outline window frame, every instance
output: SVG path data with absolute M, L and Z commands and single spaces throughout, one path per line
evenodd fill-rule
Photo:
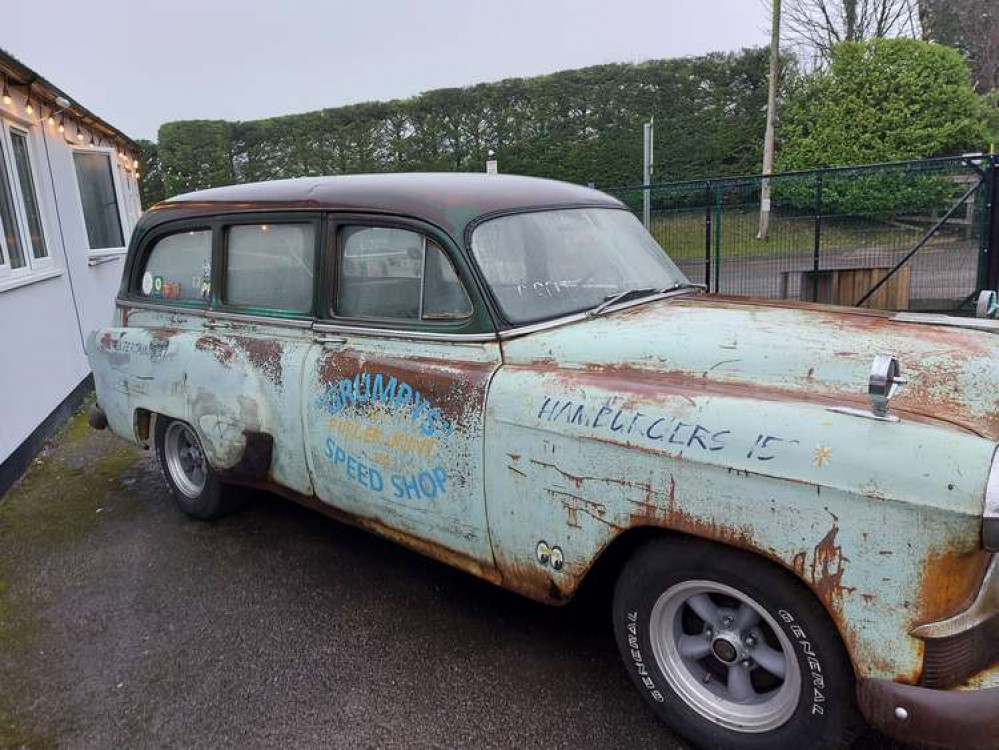
M 21 237 L 25 263 L 22 267 L 12 268 L 10 251 L 1 232 L 0 234 L 0 290 L 29 282 L 35 277 L 48 278 L 55 272 L 53 239 L 47 204 L 43 198 L 42 187 L 48 183 L 42 180 L 43 172 L 38 170 L 37 144 L 38 127 L 34 124 L 4 115 L 0 117 L 0 147 L 3 151 L 3 161 L 6 168 L 0 175 L 0 179 L 6 180 L 11 192 L 15 222 Z M 21 186 L 14 153 L 12 131 L 24 137 L 31 183 L 34 189 L 40 227 L 47 255 L 42 258 L 35 258 L 27 212 L 27 206 Z
M 216 292 L 216 267 L 218 251 L 218 227 L 216 221 L 201 219 L 192 219 L 166 223 L 156 228 L 143 236 L 128 274 L 127 292 L 124 296 L 127 301 L 170 308 L 184 308 L 201 312 L 211 309 Z M 160 241 L 166 237 L 193 231 L 211 231 L 211 247 L 209 256 L 212 267 L 212 297 L 207 300 L 188 300 L 147 296 L 141 294 L 141 281 L 151 252 Z
M 324 226 L 325 218 L 322 214 L 313 212 L 257 212 L 215 217 L 215 243 L 218 249 L 217 255 L 213 254 L 213 273 L 212 310 L 225 313 L 281 319 L 306 320 L 315 319 L 321 306 L 324 245 L 325 231 Z M 314 233 L 313 280 L 312 298 L 310 309 L 304 312 L 235 304 L 226 301 L 228 260 L 229 229 L 235 226 L 252 226 L 262 224 L 274 225 L 285 224 L 312 224 Z
M 461 254 L 450 236 L 435 227 L 413 219 L 387 215 L 355 214 L 335 214 L 330 216 L 328 227 L 326 278 L 323 283 L 327 294 L 323 302 L 323 318 L 339 325 L 368 329 L 394 330 L 440 334 L 492 331 L 492 325 L 483 326 L 481 298 L 465 263 L 456 262 Z M 422 237 L 424 250 L 421 268 L 420 291 L 420 318 L 401 318 L 340 315 L 337 308 L 341 270 L 344 255 L 343 230 L 358 227 L 408 230 Z M 422 319 L 427 241 L 437 245 L 452 268 L 471 306 L 469 315 L 459 319 Z
M 124 256 L 127 252 L 133 227 L 130 222 L 126 222 L 127 210 L 119 173 L 115 165 L 118 158 L 117 153 L 113 148 L 101 146 L 88 146 L 70 145 L 70 157 L 72 162 L 74 181 L 77 193 L 77 207 L 86 243 L 88 260 Z M 108 160 L 110 173 L 119 223 L 122 235 L 123 245 L 118 247 L 94 249 L 90 247 L 89 234 L 86 227 L 86 216 L 83 205 L 83 197 L 79 187 L 79 178 L 77 170 L 76 153 L 87 154 L 103 154 Z

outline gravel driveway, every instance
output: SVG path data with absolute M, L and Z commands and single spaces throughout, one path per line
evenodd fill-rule
M 641 703 L 620 664 L 610 631 L 605 598 L 595 592 L 559 610 L 535 604 L 386 542 L 270 496 L 255 496 L 245 511 L 213 524 L 188 520 L 175 509 L 153 458 L 105 433 L 92 433 L 79 414 L 36 462 L 25 479 L 0 500 L 0 747 L 137 748 L 155 747 L 434 748 L 685 748 Z M 900 748 L 867 737 L 859 747 Z

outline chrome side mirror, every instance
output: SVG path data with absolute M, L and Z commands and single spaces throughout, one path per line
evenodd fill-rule
M 874 359 L 870 374 L 868 391 L 874 415 L 880 418 L 888 418 L 888 402 L 894 397 L 901 386 L 907 383 L 907 379 L 901 375 L 900 365 L 897 359 L 887 354 L 879 354 Z
M 976 318 L 990 318 L 994 319 L 999 317 L 999 298 L 996 291 L 990 290 L 985 290 L 980 293 L 977 301 L 976 310 Z

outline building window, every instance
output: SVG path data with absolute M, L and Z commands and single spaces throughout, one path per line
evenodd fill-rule
M 22 275 L 51 265 L 45 234 L 28 132 L 0 120 L 0 278 L 16 275 Z
M 117 195 L 115 188 L 110 154 L 103 152 L 89 152 L 77 151 L 73 154 L 90 249 L 95 250 L 124 247 L 124 239 Z

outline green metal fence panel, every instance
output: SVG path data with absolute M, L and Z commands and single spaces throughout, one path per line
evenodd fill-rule
M 651 194 L 650 232 L 693 280 L 708 284 L 713 292 L 771 298 L 811 300 L 828 298 L 832 278 L 878 278 L 891 271 L 916 247 L 920 248 L 891 275 L 900 308 L 953 311 L 965 304 L 984 283 L 987 265 L 984 261 L 992 222 L 990 176 L 996 158 L 980 155 L 778 174 L 772 175 L 769 231 L 765 239 L 759 238 L 762 176 L 688 181 L 609 189 L 640 216 L 644 192 Z

